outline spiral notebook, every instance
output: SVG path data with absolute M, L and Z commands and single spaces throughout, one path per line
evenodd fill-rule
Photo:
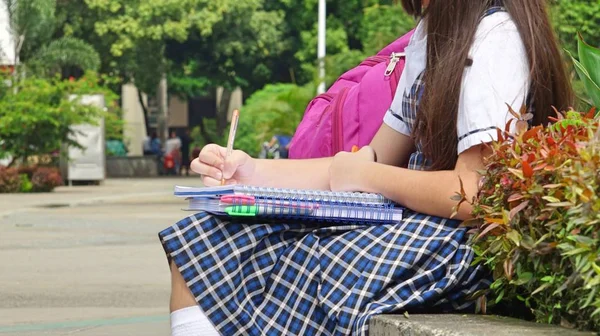
M 288 218 L 310 220 L 320 220 L 334 222 L 393 223 L 401 221 L 403 213 L 402 208 L 390 200 L 378 194 L 354 192 L 338 192 L 314 190 L 274 188 L 259 187 L 240 185 L 214 187 L 197 187 L 175 186 L 175 196 L 188 200 L 188 207 L 183 210 L 192 211 L 204 211 L 217 215 L 240 217 Z

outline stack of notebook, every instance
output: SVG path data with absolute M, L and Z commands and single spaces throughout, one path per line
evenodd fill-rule
M 197 211 L 205 211 L 217 215 L 239 217 L 289 218 L 311 220 L 321 220 L 333 222 L 394 223 L 402 220 L 402 209 L 392 201 L 377 194 L 353 192 L 339 192 L 308 190 L 272 188 L 267 188 L 239 185 L 232 185 L 228 186 L 195 188 L 179 186 L 175 187 L 175 196 L 189 200 L 189 206 L 184 210 Z

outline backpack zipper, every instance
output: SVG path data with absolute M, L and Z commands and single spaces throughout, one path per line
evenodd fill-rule
M 401 58 L 405 56 L 405 52 L 401 52 L 397 53 L 392 53 L 390 56 L 390 62 L 387 67 L 385 73 L 385 77 L 389 77 L 394 71 L 398 62 L 399 62 Z
M 361 61 L 360 65 L 370 66 L 374 66 L 389 59 L 389 57 L 383 56 L 370 56 L 362 62 Z

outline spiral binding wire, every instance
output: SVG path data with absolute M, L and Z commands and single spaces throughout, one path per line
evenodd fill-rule
M 283 199 L 285 198 L 300 201 L 306 201 L 324 203 L 341 204 L 350 205 L 354 204 L 359 205 L 386 206 L 393 203 L 379 194 L 355 192 L 340 192 L 313 190 L 272 188 L 249 186 L 236 186 L 234 191 L 244 194 L 252 195 L 258 198 L 262 198 L 266 199 L 273 198 Z

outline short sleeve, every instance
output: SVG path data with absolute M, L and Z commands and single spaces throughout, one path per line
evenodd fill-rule
M 395 112 L 394 107 L 394 103 L 392 103 L 392 107 L 388 110 L 384 116 L 383 122 L 391 128 L 400 133 L 409 137 L 411 134 L 410 128 L 407 122 L 402 119 L 400 112 L 401 110 L 398 110 L 399 112 Z
M 463 85 L 460 98 L 457 123 L 458 145 L 458 155 L 473 146 L 488 142 L 497 140 L 497 128 L 504 128 L 507 122 L 513 117 L 509 112 L 507 104 L 511 106 L 515 111 L 519 111 L 525 102 L 529 86 L 529 69 L 528 60 L 522 40 L 516 26 L 507 13 L 498 13 L 483 19 L 478 29 L 470 54 L 473 64 L 464 71 L 463 78 Z

